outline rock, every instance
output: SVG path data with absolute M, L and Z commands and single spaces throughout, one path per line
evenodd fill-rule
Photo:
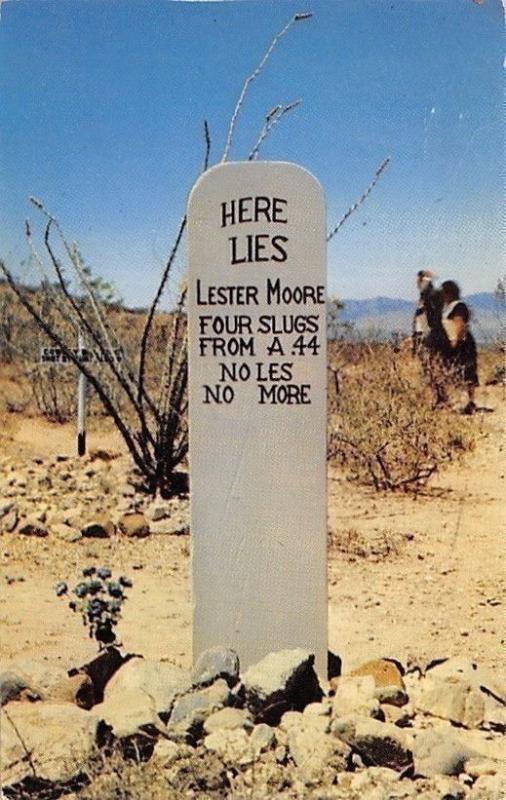
M 117 670 L 105 687 L 103 700 L 121 705 L 123 694 L 127 692 L 132 693 L 138 692 L 152 699 L 155 708 L 158 713 L 169 713 L 176 697 L 190 688 L 190 681 L 189 674 L 181 668 L 165 662 L 136 658 L 132 658 Z
M 249 667 L 242 677 L 245 693 L 245 701 L 257 721 L 276 725 L 284 712 L 291 709 L 301 710 L 311 702 L 319 702 L 323 696 L 314 667 L 314 655 L 300 649 L 293 649 L 269 654 L 256 664 Z
M 0 501 L 0 519 L 2 519 L 15 508 L 15 506 L 14 502 L 10 501 Z
M 414 739 L 413 752 L 415 774 L 430 777 L 436 775 L 457 775 L 463 771 L 465 762 L 478 755 L 477 751 L 467 745 L 458 734 L 458 733 L 450 728 L 445 727 L 420 731 Z
M 172 510 L 170 506 L 166 505 L 150 507 L 148 514 L 150 521 L 155 522 L 168 519 L 171 517 Z
M 0 674 L 0 705 L 3 706 L 12 700 L 18 700 L 27 690 L 31 691 L 25 679 L 13 672 L 7 671 Z
M 171 532 L 171 523 L 167 520 L 163 519 L 158 521 L 152 522 L 149 523 L 150 534 L 155 535 L 169 535 Z
M 381 711 L 384 716 L 385 722 L 397 725 L 399 727 L 405 727 L 409 726 L 414 716 L 414 710 L 410 703 L 401 707 L 389 704 L 381 705 Z
M 94 712 L 110 726 L 118 739 L 134 736 L 143 728 L 150 727 L 158 730 L 165 729 L 159 714 L 168 713 L 177 695 L 190 687 L 189 675 L 186 671 L 167 663 L 136 658 L 132 658 L 117 670 L 105 686 L 103 702 L 94 708 Z
M 175 525 L 168 530 L 169 535 L 180 536 L 188 536 L 190 532 L 190 528 L 188 524 L 183 524 L 179 525 Z
M 284 714 L 280 721 L 279 725 L 280 729 L 287 732 L 295 728 L 303 728 L 310 729 L 325 733 L 330 730 L 330 716 L 312 714 L 305 716 L 300 712 L 289 711 Z
M 303 723 L 303 716 L 302 712 L 298 711 L 286 711 L 283 715 L 279 722 L 279 726 L 280 730 L 284 731 L 288 731 L 294 727 L 301 727 Z
M 137 736 L 143 731 L 165 731 L 163 723 L 157 711 L 155 701 L 153 697 L 139 689 L 127 689 L 119 695 L 114 694 L 110 697 L 106 697 L 103 702 L 95 706 L 93 712 L 111 728 L 115 736 L 119 739 L 126 739 Z
M 276 738 L 274 729 L 270 726 L 264 723 L 259 724 L 254 726 L 250 736 L 250 744 L 256 756 L 261 752 L 269 749 L 275 744 Z
M 409 702 L 409 698 L 406 692 L 396 686 L 388 686 L 376 687 L 375 695 L 380 704 L 394 706 L 399 708 L 405 705 Z
M 244 709 L 227 707 L 211 714 L 204 722 L 204 731 L 209 734 L 217 730 L 225 729 L 230 730 L 240 728 L 252 728 L 253 726 L 249 712 Z
M 470 796 L 471 800 L 503 800 L 506 795 L 506 779 L 503 773 L 495 775 L 485 775 L 478 778 L 474 784 L 472 792 Z
M 352 671 L 350 675 L 355 677 L 366 676 L 370 676 L 374 679 L 376 690 L 375 695 L 380 703 L 385 703 L 398 706 L 404 705 L 408 702 L 408 698 L 401 670 L 397 663 L 391 660 L 385 659 L 377 659 L 365 663 Z
M 192 671 L 192 678 L 194 685 L 205 685 L 210 684 L 219 678 L 223 678 L 231 686 L 235 685 L 239 678 L 239 671 L 240 669 L 239 658 L 235 651 L 224 647 L 213 647 L 201 653 Z
M 200 737 L 205 720 L 215 712 L 229 704 L 231 698 L 230 690 L 225 680 L 219 679 L 211 686 L 184 694 L 176 699 L 173 706 L 168 724 L 168 729 L 172 737 L 190 743 L 194 742 Z
M 504 732 L 506 728 L 506 686 L 494 674 L 468 659 L 458 657 L 454 657 L 427 667 L 426 672 L 426 680 L 435 681 L 459 680 L 473 688 L 475 696 L 474 704 L 481 711 L 481 701 L 476 698 L 476 693 L 482 696 L 484 705 L 482 718 L 477 724 L 484 724 L 500 729 Z M 477 720 L 470 717 L 469 722 L 469 727 Z
M 379 702 L 375 695 L 376 693 L 376 684 L 373 676 L 369 675 L 362 676 L 342 676 L 338 681 L 336 685 L 335 694 L 332 700 L 332 713 L 333 717 L 343 717 L 352 714 L 356 714 L 366 717 L 376 717 L 379 713 Z
M 330 716 L 332 709 L 331 703 L 324 701 L 317 703 L 311 703 L 306 706 L 303 711 L 303 717 L 305 718 L 314 716 L 321 717 L 325 717 Z
M 465 761 L 464 772 L 474 779 L 476 779 L 484 775 L 494 775 L 501 771 L 501 762 L 497 760 L 489 759 L 482 757 L 475 757 Z
M 506 706 L 486 694 L 485 695 L 485 707 L 483 717 L 483 726 L 488 727 L 497 728 L 506 734 Z
M 169 739 L 160 739 L 156 744 L 154 749 L 152 758 L 163 767 L 169 767 L 180 758 L 187 754 L 187 751 L 185 747 Z
M 34 659 L 26 659 L 10 665 L 9 666 L 9 671 L 16 676 L 18 680 L 23 682 L 35 696 L 44 699 L 52 699 L 55 695 L 58 700 L 58 694 L 65 683 L 68 679 L 67 671 L 63 668 L 43 661 L 38 661 Z
M 401 668 L 396 662 L 388 659 L 376 659 L 367 662 L 352 670 L 350 676 L 361 676 L 370 675 L 374 678 L 376 686 L 397 686 L 404 691 L 405 688 Z
M 51 534 L 60 539 L 67 541 L 76 537 L 79 539 L 81 538 L 80 532 L 74 531 L 67 525 L 63 523 L 51 523 L 50 528 Z
M 426 670 L 426 675 L 433 678 L 444 679 L 456 677 L 470 684 L 473 688 L 488 691 L 494 694 L 506 704 L 506 686 L 501 682 L 497 678 L 494 674 L 483 668 L 471 660 L 459 657 L 453 657 L 437 663 L 433 666 L 429 665 Z
M 144 515 L 140 513 L 123 514 L 118 523 L 119 528 L 122 533 L 128 537 L 141 538 L 149 536 L 150 532 L 149 524 Z
M 44 703 L 14 703 L 6 705 L 1 713 L 1 751 L 2 777 L 4 788 L 15 785 L 24 779 L 36 777 L 42 780 L 54 782 L 67 782 L 79 774 L 94 751 L 96 744 L 99 720 L 95 715 L 70 704 Z
M 412 699 L 416 709 L 432 716 L 443 718 L 470 728 L 476 727 L 483 722 L 485 709 L 485 697 L 481 691 L 473 687 L 467 680 L 454 676 L 442 678 L 428 674 L 420 682 L 419 689 Z
M 459 737 L 464 744 L 481 756 L 486 758 L 499 760 L 504 759 L 505 752 L 504 741 L 504 737 L 500 735 L 496 735 L 480 730 L 467 730 L 463 728 L 458 731 Z
M 85 511 L 80 507 L 73 507 L 71 510 L 67 509 L 63 515 L 62 522 L 67 525 L 72 529 L 80 531 L 84 524 L 83 517 L 85 515 Z
M 34 518 L 30 517 L 22 522 L 19 528 L 19 533 L 23 535 L 37 537 L 42 538 L 48 536 L 48 531 L 41 522 Z
M 84 674 L 75 674 L 71 678 L 64 669 L 56 666 L 33 660 L 21 662 L 12 667 L 11 671 L 0 676 L 0 688 L 3 696 L 8 698 L 2 701 L 2 705 L 12 699 L 26 699 L 33 700 L 38 699 L 61 703 L 74 703 L 82 708 L 89 709 L 94 705 L 95 699 L 93 685 L 89 677 Z
M 50 695 L 44 698 L 54 701 L 74 703 L 81 708 L 90 710 L 95 704 L 95 697 L 93 684 L 89 676 L 83 673 L 67 677 L 52 687 Z
M 99 518 L 88 523 L 82 527 L 81 532 L 82 537 L 87 538 L 109 538 L 115 534 L 116 530 L 116 526 L 110 519 L 104 518 Z
M 366 765 L 387 767 L 396 771 L 402 771 L 412 764 L 411 739 L 402 731 L 398 727 L 372 719 L 367 719 L 357 715 L 354 727 L 350 724 L 338 733 L 335 726 L 332 730 L 358 753 Z
M 382 767 L 370 767 L 359 772 L 343 776 L 347 778 L 346 784 L 355 799 L 362 798 L 365 800 L 389 800 L 395 796 L 393 792 L 395 784 L 399 782 L 399 776 L 396 771 Z M 339 780 L 339 786 L 343 785 L 344 781 Z
M 212 733 L 206 736 L 204 740 L 204 744 L 205 748 L 216 753 L 227 763 L 233 765 L 245 765 L 251 763 L 256 758 L 249 738 L 246 732 L 242 729 L 237 729 L 231 730 L 223 729 Z
M 348 746 L 338 739 L 315 729 L 313 726 L 303 725 L 302 727 L 292 726 L 288 732 L 288 745 L 290 754 L 297 768 L 297 777 L 306 785 L 313 785 L 324 781 L 325 774 L 331 774 L 346 769 L 351 750 Z
M 0 529 L 8 533 L 12 533 L 15 529 L 18 523 L 19 519 L 18 509 L 14 508 L 7 513 L 3 518 L 0 524 Z
M 437 793 L 438 797 L 444 800 L 464 800 L 468 796 L 468 792 L 466 788 L 457 778 L 444 775 L 439 775 L 434 777 L 432 784 Z

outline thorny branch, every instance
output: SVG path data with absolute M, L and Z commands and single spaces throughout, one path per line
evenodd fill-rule
M 272 129 L 281 119 L 286 113 L 288 113 L 299 105 L 303 101 L 297 100 L 284 106 L 280 105 L 273 108 L 266 116 L 266 120 L 255 145 L 248 156 L 248 160 L 252 160 L 256 159 L 260 148 Z
M 281 39 L 290 29 L 295 22 L 308 19 L 312 16 L 312 12 L 304 12 L 295 14 L 273 39 L 253 73 L 244 82 L 240 95 L 233 112 L 230 122 L 225 146 L 221 161 L 221 163 L 227 162 L 231 147 L 238 116 L 245 100 L 250 84 L 259 76 L 277 45 Z
M 329 242 L 338 232 L 352 214 L 362 206 L 369 196 L 376 185 L 382 174 L 390 162 L 390 157 L 387 157 L 379 166 L 376 171 L 373 179 L 365 191 L 360 198 L 350 206 L 343 216 L 331 231 L 327 234 L 327 242 Z

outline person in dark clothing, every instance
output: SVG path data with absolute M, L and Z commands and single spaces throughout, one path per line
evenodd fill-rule
M 436 289 L 433 282 L 434 274 L 430 271 L 419 271 L 417 278 L 417 283 L 420 293 L 420 298 L 415 317 L 423 315 L 425 322 L 425 333 L 422 339 L 424 346 L 431 352 L 442 355 L 446 353 L 447 345 L 446 337 L 442 323 L 442 314 L 444 301 L 441 290 Z
M 476 410 L 475 399 L 475 388 L 479 385 L 477 363 L 477 350 L 475 340 L 469 325 L 471 316 L 468 307 L 460 298 L 460 288 L 456 282 L 449 280 L 442 283 L 441 290 L 444 303 L 442 313 L 442 324 L 446 335 L 447 343 L 444 356 L 445 361 L 456 376 L 457 380 L 465 384 L 468 395 L 468 402 L 463 413 L 472 414 Z
M 420 299 L 418 308 L 423 308 L 427 331 L 421 340 L 422 344 L 422 357 L 433 389 L 435 406 L 445 404 L 448 400 L 446 385 L 450 376 L 453 381 L 464 383 L 467 389 L 468 399 L 464 412 L 471 415 L 476 409 L 474 398 L 475 388 L 478 384 L 476 343 L 469 328 L 470 314 L 468 307 L 460 298 L 460 287 L 453 281 L 442 282 L 441 289 L 434 288 L 433 273 L 429 271 L 420 271 L 417 276 L 417 284 L 420 291 Z
M 448 399 L 446 388 L 444 360 L 448 347 L 447 339 L 442 322 L 443 299 L 441 291 L 434 286 L 434 274 L 428 270 L 420 270 L 417 274 L 417 287 L 419 291 L 419 299 L 413 322 L 413 353 L 419 355 L 423 368 L 432 388 L 434 400 L 434 407 L 445 404 Z

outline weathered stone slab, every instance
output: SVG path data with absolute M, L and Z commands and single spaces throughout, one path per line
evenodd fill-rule
M 326 508 L 326 422 L 325 215 L 322 189 L 313 177 L 295 164 L 242 162 L 222 165 L 208 171 L 193 188 L 188 207 L 189 260 L 190 458 L 193 552 L 193 658 L 210 647 L 221 645 L 236 650 L 244 668 L 273 650 L 301 647 L 315 654 L 319 673 L 326 677 L 327 651 Z

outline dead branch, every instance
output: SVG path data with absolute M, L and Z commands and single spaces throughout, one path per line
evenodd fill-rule
M 229 126 L 224 151 L 222 156 L 221 163 L 225 163 L 228 158 L 232 143 L 233 136 L 238 116 L 245 100 L 250 84 L 259 76 L 277 45 L 282 38 L 290 29 L 295 22 L 308 19 L 313 15 L 309 12 L 305 13 L 296 13 L 278 33 L 273 39 L 259 63 L 251 75 L 247 77 L 243 85 L 240 95 L 233 112 Z

